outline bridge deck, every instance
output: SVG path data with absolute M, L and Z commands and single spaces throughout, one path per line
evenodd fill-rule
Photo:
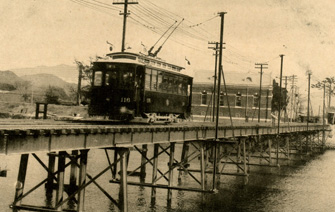
M 215 136 L 215 127 L 214 123 L 202 122 L 182 123 L 167 125 L 104 125 L 100 124 L 96 125 L 91 124 L 73 123 L 46 121 L 0 121 L 0 154 L 29 153 L 44 151 L 48 152 L 65 150 L 116 147 L 127 147 L 135 145 L 144 144 L 179 142 L 201 140 L 213 140 Z M 231 127 L 223 124 L 219 126 L 218 133 L 218 138 L 223 139 L 228 139 L 232 137 L 259 135 L 276 135 L 278 130 L 276 126 L 269 126 L 269 124 L 257 125 L 251 123 L 248 125 L 242 124 L 238 126 Z M 306 123 L 297 123 L 288 125 L 283 123 L 280 129 L 280 133 L 306 132 L 307 128 Z M 319 131 L 324 129 L 323 125 L 319 124 L 309 124 L 308 131 Z M 325 125 L 325 129 L 330 128 Z

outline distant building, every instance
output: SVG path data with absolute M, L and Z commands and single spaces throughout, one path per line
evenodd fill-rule
M 253 73 L 231 72 L 224 72 L 225 77 L 227 92 L 223 85 L 223 80 L 221 80 L 220 97 L 219 106 L 220 104 L 220 118 L 229 118 L 228 104 L 229 104 L 232 118 L 245 120 L 247 118 L 250 122 L 251 120 L 258 121 L 259 105 L 259 97 L 260 99 L 260 119 L 263 121 L 271 119 L 272 84 L 271 74 L 264 73 L 262 79 L 262 84 L 261 95 L 259 94 L 260 84 L 260 75 L 256 71 Z M 194 119 L 202 120 L 206 117 L 207 121 L 212 117 L 213 103 L 213 88 L 214 80 L 212 71 L 197 71 L 194 76 L 192 94 L 192 114 Z M 217 96 L 215 99 L 215 104 L 217 104 Z

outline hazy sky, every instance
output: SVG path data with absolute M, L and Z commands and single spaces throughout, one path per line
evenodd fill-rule
M 301 85 L 305 83 L 306 77 L 305 73 L 308 68 L 312 71 L 314 81 L 328 76 L 332 76 L 335 65 L 334 57 L 335 19 L 335 2 L 331 0 L 215 0 L 208 1 L 199 0 L 138 0 L 139 5 L 129 5 L 130 14 L 127 24 L 126 46 L 131 47 L 131 51 L 143 51 L 141 42 L 148 48 L 156 42 L 160 36 L 175 20 L 180 21 L 185 18 L 181 25 L 166 43 L 158 55 L 170 62 L 185 66 L 185 56 L 191 63 L 191 68 L 208 70 L 214 67 L 213 51 L 208 49 L 208 41 L 219 41 L 220 18 L 218 12 L 227 12 L 225 19 L 224 38 L 225 46 L 223 62 L 224 70 L 237 71 L 256 71 L 254 63 L 269 62 L 268 72 L 272 72 L 272 76 L 279 75 L 280 65 L 279 54 L 285 54 L 284 61 L 284 75 L 298 74 Z M 114 45 L 114 50 L 118 52 L 121 48 L 122 17 L 118 13 L 123 10 L 121 6 L 112 4 L 120 0 L 0 0 L 0 6 L 1 17 L 0 22 L 1 28 L 0 70 L 24 67 L 65 64 L 74 65 L 74 59 L 89 61 L 89 57 L 101 56 L 108 52 L 107 40 Z

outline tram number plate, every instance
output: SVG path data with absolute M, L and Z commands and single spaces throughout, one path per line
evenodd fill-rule
M 126 103 L 130 103 L 131 99 L 128 97 L 121 97 L 121 102 Z

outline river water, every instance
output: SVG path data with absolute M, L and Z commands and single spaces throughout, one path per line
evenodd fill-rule
M 163 189 L 158 189 L 157 200 L 153 207 L 150 203 L 151 188 L 129 186 L 129 211 L 150 211 L 154 212 L 175 211 L 195 212 L 206 211 L 244 211 L 249 212 L 262 211 L 266 212 L 271 211 L 313 211 L 328 212 L 335 211 L 335 151 L 329 150 L 323 154 L 313 157 L 306 161 L 292 164 L 290 167 L 273 168 L 267 167 L 252 167 L 249 179 L 249 184 L 244 187 L 242 178 L 229 176 L 221 178 L 217 194 L 202 194 L 194 192 L 182 191 L 173 191 L 173 198 L 171 206 L 167 207 L 166 200 L 167 190 Z M 9 170 L 6 178 L 0 177 L 0 211 L 11 211 L 8 207 L 14 199 L 15 186 L 20 156 L 18 155 L 10 155 L 8 156 L 0 156 L 0 166 Z M 86 211 L 91 212 L 119 211 L 94 185 L 90 185 L 86 190 L 86 196 L 85 203 Z M 29 161 L 25 191 L 43 180 L 46 175 L 45 171 L 36 161 L 31 155 Z M 88 164 L 88 172 L 93 176 L 108 165 L 103 150 L 91 150 L 89 153 Z M 25 198 L 23 204 L 41 205 L 52 204 L 52 202 L 47 202 L 43 186 Z M 108 183 L 111 178 L 110 172 L 96 181 L 101 185 L 116 199 L 118 199 L 118 185 Z M 187 186 L 196 185 L 189 176 L 183 179 Z M 160 165 L 166 165 L 168 159 L 166 155 L 166 159 L 161 159 Z M 38 154 L 45 162 L 47 158 L 44 153 Z M 130 161 L 134 161 L 131 157 Z M 152 179 L 150 175 L 148 179 Z

